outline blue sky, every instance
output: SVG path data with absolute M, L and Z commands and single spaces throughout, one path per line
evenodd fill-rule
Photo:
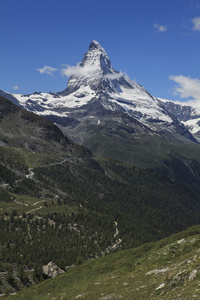
M 114 68 L 127 74 L 129 78 L 144 86 L 153 96 L 175 100 L 200 99 L 200 0 L 71 0 L 0 0 L 0 9 L 1 13 L 0 24 L 0 89 L 8 92 L 28 94 L 36 91 L 47 92 L 51 91 L 56 92 L 65 89 L 68 78 L 62 75 L 60 70 L 63 64 L 74 66 L 81 61 L 92 40 L 97 40 L 105 49 Z

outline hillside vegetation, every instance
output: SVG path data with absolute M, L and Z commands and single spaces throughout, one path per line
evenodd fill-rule
M 109 160 L 99 160 L 101 166 L 96 162 L 99 168 L 82 165 L 70 160 L 60 160 L 51 158 L 51 162 L 47 163 L 48 156 L 21 150 L 9 148 L 4 156 L 4 160 L 1 166 L 1 176 L 0 199 L 1 203 L 0 236 L 1 271 L 8 273 L 11 267 L 14 272 L 19 272 L 21 266 L 29 274 L 34 270 L 33 277 L 40 281 L 42 277 L 41 267 L 50 261 L 54 261 L 58 266 L 64 269 L 68 266 L 81 264 L 94 258 L 100 257 L 117 250 L 135 247 L 144 243 L 157 240 L 195 224 L 199 223 L 199 198 L 188 190 L 171 182 L 167 177 Z M 8 291 L 13 292 L 20 287 L 16 281 L 16 276 L 12 276 L 14 281 L 7 285 L 2 277 L 2 293 Z M 37 167 L 31 168 L 34 164 Z
M 106 257 L 108 266 L 104 267 L 99 276 L 108 270 L 114 269 L 111 253 L 137 247 L 150 242 L 155 242 L 187 228 L 200 223 L 200 200 L 198 194 L 186 187 L 178 184 L 167 176 L 110 159 L 96 157 L 86 148 L 75 144 L 62 134 L 60 130 L 49 121 L 16 107 L 7 100 L 3 99 L 0 103 L 2 111 L 0 122 L 0 205 L 0 293 L 9 294 L 44 280 L 45 278 L 41 267 L 52 261 L 65 271 L 77 266 L 82 265 L 94 259 L 101 263 L 100 257 Z M 198 164 L 191 160 L 198 178 Z M 145 248 L 150 249 L 150 245 L 131 253 L 143 253 Z M 77 296 L 75 287 L 72 292 L 73 297 Z M 122 256 L 115 254 L 120 263 Z M 129 286 L 129 282 L 124 281 L 124 287 Z M 76 268 L 70 273 L 76 275 Z
M 84 299 L 90 300 L 97 299 L 101 300 L 110 299 L 164 299 L 168 300 L 177 299 L 200 299 L 199 281 L 200 275 L 200 258 L 199 254 L 200 250 L 200 227 L 196 226 L 164 240 L 158 242 L 142 245 L 141 247 L 118 252 L 90 262 L 70 270 L 65 274 L 49 280 L 44 281 L 37 286 L 21 291 L 14 296 L 6 297 L 4 299 L 28 299 L 32 300 L 59 299 Z

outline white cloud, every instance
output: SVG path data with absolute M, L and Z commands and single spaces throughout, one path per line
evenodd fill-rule
M 156 23 L 155 22 L 154 27 L 158 32 L 163 32 L 167 31 L 167 27 L 163 25 L 160 25 Z
M 73 76 L 81 77 L 82 76 L 91 77 L 95 76 L 99 74 L 98 70 L 99 70 L 98 66 L 92 65 L 86 65 L 82 67 L 80 64 L 75 65 L 77 66 L 73 66 L 67 65 L 65 69 L 64 67 L 61 71 L 62 75 L 64 75 L 68 77 Z
M 181 98 L 186 98 L 191 97 L 195 100 L 200 100 L 200 79 L 196 78 L 187 77 L 182 75 L 178 75 L 180 76 L 169 76 L 169 79 L 174 81 L 179 85 L 174 88 L 174 94 L 179 95 L 180 95 Z
M 17 85 L 15 86 L 13 86 L 12 89 L 14 90 L 18 90 L 19 88 L 19 86 Z
M 111 80 L 118 79 L 124 75 L 120 72 L 118 73 L 108 74 L 104 75 L 104 78 L 111 79 Z
M 192 19 L 193 26 L 193 30 L 195 30 L 200 31 L 200 17 L 196 17 Z
M 38 71 L 42 74 L 46 74 L 53 75 L 54 72 L 57 71 L 57 68 L 53 68 L 49 66 L 44 66 L 44 67 L 40 69 L 41 68 L 35 69 Z
M 104 78 L 113 80 L 115 79 L 119 79 L 124 74 L 121 72 L 119 72 L 103 75 L 102 76 L 101 69 L 98 65 L 86 65 L 82 67 L 79 63 L 75 66 L 65 65 L 65 68 L 61 69 L 61 74 L 67 76 L 67 77 L 74 76 L 80 77 L 84 76 L 85 77 L 89 77 L 104 76 Z

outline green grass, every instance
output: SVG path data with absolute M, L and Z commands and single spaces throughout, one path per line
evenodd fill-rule
M 36 212 L 42 215 L 46 215 L 48 213 L 55 213 L 53 212 L 64 213 L 69 214 L 78 212 L 78 207 L 73 205 L 63 204 L 59 206 L 57 203 L 58 200 L 54 198 L 50 199 L 43 198 L 37 198 L 28 196 L 13 194 L 12 195 L 16 202 L 17 201 L 21 203 L 13 202 L 1 202 L 0 213 L 0 215 L 3 215 L 6 211 L 9 215 L 12 211 L 12 210 L 16 210 L 16 211 L 19 216 L 30 211 L 34 209 L 39 209 L 34 212 Z M 47 206 L 43 205 L 45 201 L 49 205 Z M 53 206 L 52 204 L 53 201 Z
M 53 163 L 61 161 L 61 159 L 58 159 L 54 157 L 56 156 L 52 156 L 42 153 L 36 153 L 31 151 L 27 151 L 23 149 L 13 147 L 1 147 L 0 145 L 0 155 L 7 163 L 11 162 L 13 165 L 13 163 L 18 164 L 25 167 L 25 168 L 29 168 L 40 167 L 41 165 Z
M 107 157 L 121 161 L 130 164 L 143 168 L 154 168 L 160 165 L 161 161 L 165 159 L 169 159 L 169 155 L 176 156 L 180 156 L 184 157 L 188 159 L 195 159 L 200 162 L 199 155 L 199 145 L 194 143 L 190 143 L 186 144 L 180 141 L 169 138 L 166 139 L 156 135 L 151 135 L 143 133 L 133 134 L 123 132 L 123 136 L 119 134 L 116 129 L 115 126 L 119 126 L 111 122 L 104 126 L 91 126 L 91 132 L 92 130 L 96 133 L 90 136 L 89 136 L 85 144 L 86 146 L 90 148 L 95 155 L 103 157 Z M 113 131 L 112 127 L 115 128 Z
M 28 299 L 32 300 L 61 299 L 85 299 L 89 300 L 100 299 L 165 299 L 193 299 L 192 294 L 198 295 L 195 299 L 199 299 L 200 295 L 200 290 L 198 287 L 200 277 L 199 273 L 194 280 L 189 281 L 189 276 L 193 270 L 199 268 L 200 260 L 199 254 L 200 244 L 200 226 L 196 226 L 185 231 L 158 242 L 144 245 L 138 248 L 119 252 L 92 261 L 70 270 L 66 274 L 44 281 L 38 285 L 19 292 L 14 296 L 4 297 L 7 299 Z M 161 270 L 168 267 L 167 271 L 160 272 L 159 274 L 152 274 L 148 275 L 147 272 L 157 269 Z M 162 283 L 166 284 L 163 288 L 157 289 Z M 184 241 L 180 241 L 184 238 Z

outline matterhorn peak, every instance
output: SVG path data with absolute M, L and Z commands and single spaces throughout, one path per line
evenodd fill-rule
M 104 48 L 96 41 L 94 40 L 90 43 L 89 47 L 89 51 L 90 50 L 100 49 L 105 52 Z
M 78 90 L 87 88 L 91 88 L 97 96 L 100 92 L 101 93 L 109 95 L 109 93 L 118 93 L 122 92 L 122 87 L 130 89 L 134 88 L 138 85 L 135 83 L 133 84 L 122 72 L 118 72 L 111 66 L 111 62 L 105 50 L 97 41 L 93 40 L 89 45 L 89 49 L 84 55 L 83 59 L 81 63 L 75 67 L 70 69 L 71 75 L 68 81 L 67 88 L 60 94 L 67 95 Z M 141 88 L 138 89 L 141 90 Z
M 105 50 L 104 49 L 97 41 L 94 40 L 90 43 L 88 52 L 85 54 L 83 59 L 80 65 L 81 67 L 92 66 L 96 68 L 97 73 L 101 74 L 102 75 L 113 73 L 114 69 L 112 68 L 110 60 Z

